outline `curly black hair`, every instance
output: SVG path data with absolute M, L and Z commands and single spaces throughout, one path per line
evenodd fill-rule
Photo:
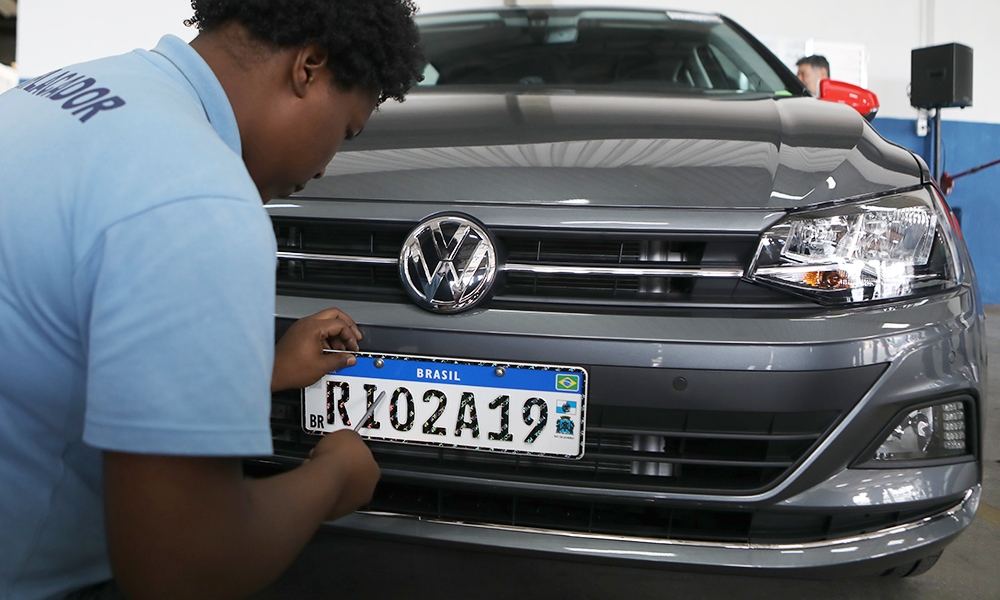
M 379 104 L 390 98 L 402 102 L 411 85 L 420 75 L 424 61 L 417 28 L 412 18 L 417 9 L 411 0 L 191 0 L 194 16 L 183 23 L 206 33 L 234 19 L 245 26 L 255 38 L 282 47 L 302 46 L 314 42 L 329 51 L 328 64 L 335 74 L 338 85 L 345 89 L 360 88 L 379 92 Z

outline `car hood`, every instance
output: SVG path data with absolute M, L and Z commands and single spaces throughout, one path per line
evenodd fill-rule
M 401 104 L 387 104 L 372 116 L 362 136 L 344 144 L 322 178 L 312 181 L 298 197 L 431 202 L 706 208 L 792 208 L 893 190 L 921 183 L 921 169 L 913 154 L 885 141 L 851 108 L 807 98 L 728 99 L 569 93 L 465 93 L 420 90 Z

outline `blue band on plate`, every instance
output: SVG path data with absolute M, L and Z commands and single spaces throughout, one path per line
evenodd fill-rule
M 384 358 L 382 368 L 375 368 L 375 357 L 358 356 L 356 365 L 337 371 L 336 374 L 346 376 L 420 382 L 514 389 L 543 392 L 583 393 L 584 373 L 543 367 L 535 368 L 503 365 L 504 376 L 498 376 L 495 366 L 470 365 L 412 359 L 402 359 Z

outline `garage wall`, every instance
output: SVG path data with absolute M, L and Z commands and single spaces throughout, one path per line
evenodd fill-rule
M 183 26 L 182 21 L 191 16 L 190 1 L 179 0 L 18 0 L 18 30 L 16 54 L 20 78 L 28 79 L 70 64 L 127 52 L 139 47 L 152 48 L 163 34 L 172 33 L 186 40 L 192 39 L 196 32 Z
M 731 17 L 760 38 L 864 44 L 868 55 L 868 87 L 878 94 L 882 107 L 874 123 L 882 135 L 921 154 L 930 163 L 930 139 L 914 135 L 917 112 L 909 106 L 908 93 L 911 48 L 954 42 L 962 43 L 974 48 L 974 107 L 944 110 L 945 171 L 958 172 L 1000 157 L 1000 79 L 994 75 L 996 61 L 1000 58 L 1000 37 L 994 32 L 1000 20 L 1000 2 L 989 0 L 735 0 L 571 0 L 574 5 L 652 6 L 704 11 L 718 11 Z M 173 33 L 189 41 L 196 33 L 181 24 L 191 13 L 189 0 L 19 0 L 17 58 L 23 80 L 71 63 L 126 52 L 137 47 L 152 47 L 163 33 Z M 949 202 L 962 212 L 963 229 L 979 273 L 984 297 L 988 303 L 1000 303 L 1000 252 L 995 251 L 1000 213 L 1000 166 L 959 180 Z M 505 0 L 417 0 L 424 11 L 476 6 L 493 6 Z M 521 0 L 520 4 L 530 4 L 535 0 Z

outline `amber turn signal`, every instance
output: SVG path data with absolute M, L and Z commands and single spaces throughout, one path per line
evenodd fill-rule
M 841 289 L 846 289 L 849 287 L 848 282 L 848 276 L 846 272 L 841 270 L 833 271 L 815 271 L 807 272 L 803 277 L 803 283 L 812 287 L 826 290 Z

